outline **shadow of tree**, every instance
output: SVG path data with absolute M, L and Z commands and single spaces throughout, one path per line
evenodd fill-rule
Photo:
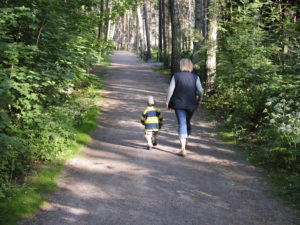
M 194 225 L 263 224 L 268 225 L 297 224 L 298 220 L 294 217 L 274 199 L 267 196 L 265 191 L 269 189 L 259 170 L 251 165 L 238 153 L 223 143 L 215 136 L 213 127 L 203 116 L 200 111 L 195 113 L 193 120 L 193 136 L 189 139 L 188 154 L 186 158 L 181 158 L 176 155 L 179 149 L 176 119 L 174 113 L 164 109 L 165 93 L 167 89 L 165 78 L 154 72 L 145 64 L 136 64 L 136 57 L 123 52 L 116 52 L 106 81 L 106 86 L 102 93 L 105 100 L 102 105 L 102 109 L 99 121 L 99 128 L 94 132 L 92 141 L 84 147 L 84 155 L 73 158 L 66 165 L 65 170 L 58 181 L 60 191 L 51 196 L 50 204 L 44 207 L 36 218 L 25 220 L 19 224 L 31 224 L 56 225 L 61 224 L 130 225 L 134 224 L 141 225 L 153 224 L 158 225 L 178 225 L 189 224 Z M 164 117 L 164 126 L 158 136 L 158 146 L 149 152 L 145 148 L 145 144 L 143 127 L 140 123 L 140 115 L 146 106 L 146 97 L 152 93 L 156 99 L 156 106 L 161 109 Z

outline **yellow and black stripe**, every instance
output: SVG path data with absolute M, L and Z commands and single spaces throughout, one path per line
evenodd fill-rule
M 147 107 L 147 109 L 142 113 L 141 118 L 141 122 L 144 126 L 145 124 L 145 130 L 148 131 L 155 131 L 160 130 L 163 124 L 163 118 L 161 112 L 155 107 Z

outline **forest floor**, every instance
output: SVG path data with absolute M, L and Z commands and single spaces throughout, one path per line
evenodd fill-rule
M 239 151 L 221 141 L 216 134 L 214 127 L 203 111 L 198 109 L 192 120 L 193 128 L 193 134 L 189 141 L 186 158 L 178 157 L 179 147 L 176 118 L 174 113 L 165 109 L 165 101 L 169 78 L 153 71 L 150 64 L 138 63 L 138 58 L 131 53 L 118 51 L 112 58 L 112 64 L 108 68 L 109 72 L 105 80 L 105 88 L 101 91 L 104 98 L 101 104 L 101 112 L 99 120 L 99 126 L 94 133 L 92 141 L 81 149 L 81 153 L 67 162 L 65 169 L 57 181 L 60 191 L 51 195 L 49 203 L 44 205 L 36 217 L 18 223 L 24 225 L 61 225 L 65 224 L 80 225 L 221 225 L 279 225 L 300 224 L 300 219 L 293 210 L 283 205 L 280 201 L 269 194 L 269 186 L 262 170 L 250 164 Z M 143 127 L 140 123 L 140 115 L 146 107 L 147 95 L 151 94 L 156 98 L 157 106 L 161 110 L 164 117 L 164 127 L 158 135 L 158 146 L 151 150 L 146 150 Z

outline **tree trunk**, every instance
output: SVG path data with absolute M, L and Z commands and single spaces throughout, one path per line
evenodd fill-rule
M 126 15 L 122 15 L 124 16 L 121 18 L 121 37 L 120 35 L 121 39 L 120 37 L 121 43 L 121 50 L 124 50 L 125 48 L 124 43 L 125 45 L 124 41 L 125 43 L 125 35 L 126 23 L 125 25 L 126 19 Z
M 202 34 L 205 39 L 207 35 L 208 30 L 207 32 L 208 26 L 208 1 L 210 0 L 203 0 L 203 29 Z
M 116 22 L 114 22 L 111 26 L 111 27 L 108 37 L 110 38 L 108 39 L 113 39 L 115 37 L 116 33 Z
M 131 40 L 130 38 L 131 30 L 130 21 L 131 23 L 130 16 L 130 12 L 128 9 L 127 20 L 127 51 L 130 51 L 130 40 Z
M 146 36 L 147 46 L 147 51 L 146 60 L 152 59 L 151 58 L 151 47 L 150 38 L 148 25 L 147 12 L 146 0 L 144 0 L 144 7 L 143 5 L 144 9 L 145 25 Z
M 138 56 L 139 52 L 139 45 L 140 41 L 139 30 L 139 24 L 138 11 L 138 7 L 136 10 L 136 52 Z
M 138 5 L 137 8 L 138 20 L 139 32 L 139 36 L 141 48 L 141 56 L 143 57 L 145 49 L 144 51 L 144 35 L 143 22 L 141 12 L 140 5 Z
M 98 63 L 102 62 L 101 61 L 101 49 L 100 42 L 102 39 L 103 27 L 103 23 L 104 7 L 104 0 L 101 0 L 100 7 L 100 16 L 99 20 L 98 35 L 99 46 L 98 49 Z
M 159 22 L 158 17 L 155 17 L 151 20 L 153 20 L 153 24 L 154 28 L 152 29 L 154 38 L 154 45 L 156 49 L 158 46 L 157 44 L 159 32 L 158 33 L 159 29 L 159 24 L 158 24 Z M 157 14 L 157 10 L 155 8 L 154 14 L 151 15 L 155 15 Z M 151 40 L 152 42 L 153 45 L 153 40 Z
M 195 0 L 195 33 L 194 48 L 194 52 L 196 60 L 199 58 L 199 54 L 198 53 L 200 49 L 201 45 L 202 29 L 203 25 L 202 14 L 202 1 L 204 0 Z
M 162 36 L 164 23 L 163 22 L 163 17 L 162 13 L 163 15 L 162 8 L 162 0 L 160 0 L 158 1 L 159 7 L 159 61 L 162 62 L 162 42 L 163 44 Z
M 185 37 L 184 33 L 185 32 L 181 32 L 181 50 L 184 51 L 185 49 Z M 184 31 L 184 27 L 183 30 Z
M 117 49 L 120 50 L 121 46 L 120 48 L 121 44 L 121 28 L 122 30 L 121 23 L 121 19 L 119 19 L 118 22 L 118 26 L 117 33 L 118 31 L 117 45 Z
M 172 33 L 172 46 L 171 65 L 171 72 L 172 76 L 175 72 L 179 72 L 180 71 L 179 60 L 180 62 L 181 52 L 181 45 L 180 47 L 181 41 L 181 34 L 179 17 L 178 0 L 169 0 L 170 7 L 171 21 L 172 27 L 171 25 Z
M 188 23 L 189 25 L 188 29 L 189 27 L 188 34 L 188 49 L 191 50 L 193 49 L 193 44 L 191 40 L 192 38 L 192 5 L 191 0 L 189 0 L 189 19 Z
M 167 52 L 167 48 L 166 33 L 166 27 L 165 10 L 165 0 L 162 0 L 162 6 L 161 4 L 162 10 L 162 30 L 163 46 L 163 57 L 164 65 L 167 66 L 168 66 Z
M 130 34 L 130 42 L 131 50 L 136 51 L 136 29 L 135 25 L 136 17 L 136 11 L 132 11 L 131 13 L 130 26 L 131 31 Z
M 106 3 L 106 11 L 107 15 L 105 27 L 105 35 L 104 39 L 106 42 L 109 38 L 109 36 L 110 30 L 111 22 L 109 17 L 111 13 L 111 6 L 112 0 L 107 0 Z
M 206 89 L 208 93 L 212 93 L 214 89 L 214 85 L 216 76 L 216 60 L 217 40 L 217 16 L 218 12 L 216 0 L 209 0 L 209 4 L 208 21 L 209 21 L 208 28 L 207 38 L 208 46 L 207 50 L 206 69 Z
M 148 22 L 148 26 L 149 30 L 148 28 L 149 36 L 150 47 L 152 50 L 152 18 L 151 7 L 152 9 L 151 1 L 149 1 L 149 4 L 147 8 L 146 6 L 147 10 L 147 12 L 148 18 L 147 16 Z M 153 10 L 155 10 L 154 8 Z M 147 7 L 147 4 L 146 5 Z
M 98 34 L 98 40 L 101 40 L 102 39 L 103 27 L 103 23 L 104 7 L 104 0 L 101 0 L 100 7 L 100 17 L 99 21 Z

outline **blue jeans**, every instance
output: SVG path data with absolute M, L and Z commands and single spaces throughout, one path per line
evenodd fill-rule
M 186 138 L 190 135 L 192 130 L 191 131 L 191 126 L 190 122 L 194 111 L 186 109 L 175 109 L 175 111 L 178 123 L 178 129 L 179 137 L 180 139 L 185 138 Z

